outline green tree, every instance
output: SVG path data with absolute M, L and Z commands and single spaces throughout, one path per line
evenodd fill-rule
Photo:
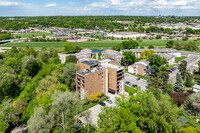
M 179 133 L 199 133 L 200 131 L 200 127 L 198 125 L 197 127 L 189 126 L 190 127 L 181 128 L 179 131 Z
M 185 86 L 188 87 L 192 87 L 193 85 L 193 75 L 189 72 L 186 73 Z
M 156 38 L 157 39 L 162 39 L 162 36 L 161 35 L 157 35 Z
M 147 92 L 141 91 L 136 93 L 138 94 L 137 95 L 133 95 L 126 99 L 117 98 L 117 100 L 116 104 L 121 108 L 127 109 L 131 111 L 132 117 L 137 123 L 138 127 L 144 132 L 149 133 L 157 133 L 176 132 L 179 128 L 179 124 L 178 126 L 177 120 L 179 117 L 181 111 L 171 100 L 171 99 L 168 94 L 163 94 L 161 93 L 159 98 L 158 100 L 152 92 L 145 93 Z
M 75 55 L 68 55 L 70 56 L 66 56 L 66 61 L 64 62 L 69 63 L 71 62 L 72 63 L 77 63 L 78 60 Z
M 66 65 L 63 69 L 63 76 L 65 84 L 66 84 L 72 89 L 76 88 L 75 87 L 75 83 L 74 81 L 75 79 L 76 71 L 80 70 L 79 69 L 79 67 L 77 65 L 73 64 L 66 64 Z
M 15 110 L 14 110 L 10 99 L 9 99 L 5 101 L 3 101 L 0 105 L 0 131 L 1 133 L 8 132 L 9 132 L 9 127 L 12 128 L 10 127 L 13 123 L 16 127 L 17 123 L 17 119 L 19 119 L 15 114 Z
M 68 43 L 64 44 L 64 49 L 66 53 L 74 53 L 75 51 L 75 47 L 73 43 Z
M 19 70 L 20 68 L 20 61 L 15 57 L 9 57 L 11 58 L 7 58 L 6 62 L 5 62 L 7 66 L 8 66 L 16 70 Z
M 183 80 L 185 80 L 187 71 L 187 63 L 184 59 L 183 61 L 181 61 L 179 68 L 179 70 Z
M 120 48 L 123 49 L 134 49 L 138 48 L 139 44 L 138 42 L 134 40 L 129 40 L 131 41 L 124 41 L 120 44 Z
M 45 63 L 47 63 L 49 58 L 49 56 L 48 52 L 44 51 L 40 51 L 42 52 L 39 52 L 38 56 L 39 60 Z
M 135 54 L 130 51 L 125 51 L 123 54 L 124 57 L 122 58 L 121 63 L 122 65 L 127 66 L 134 64 L 136 60 L 136 58 Z
M 103 108 L 101 113 L 97 116 L 99 117 L 98 122 L 98 132 L 114 133 L 123 132 L 128 132 L 139 133 L 141 132 L 139 128 L 136 125 L 133 118 L 132 119 L 131 111 L 127 109 L 116 107 L 106 107 L 104 108 Z M 112 123 L 113 124 L 108 124 L 108 123 Z
M 68 40 L 66 38 L 62 38 L 62 42 L 66 42 Z
M 145 50 L 141 52 L 141 55 L 142 59 L 147 59 L 148 57 L 153 55 L 154 53 L 154 51 L 152 50 Z
M 169 40 L 166 44 L 166 48 L 172 48 L 174 45 L 174 41 L 173 40 Z
M 60 84 L 57 78 L 53 76 L 47 76 L 39 82 L 38 86 L 35 90 L 35 92 L 37 95 L 37 96 L 42 94 L 45 93 L 48 95 L 52 93 L 53 93 L 53 92 L 56 88 L 59 84 L 60 86 Z
M 16 89 L 15 91 L 16 88 L 15 87 L 14 76 L 9 73 L 4 73 L 0 75 L 0 103 L 6 96 L 13 97 L 15 96 Z
M 49 54 L 49 56 L 54 58 L 57 57 L 58 57 L 58 50 L 53 48 L 51 48 Z
M 192 116 L 196 116 L 195 107 L 194 109 L 193 103 L 190 97 L 188 97 L 184 103 L 184 104 L 183 108 L 186 113 L 186 114 L 190 116 L 191 115 Z
M 182 78 L 180 74 L 178 72 L 176 75 L 175 91 L 180 92 L 180 91 L 184 92 L 185 91 L 185 87 L 184 87 Z
M 33 57 L 35 56 L 30 55 L 32 56 L 26 56 L 22 59 L 21 64 L 22 64 L 22 68 L 27 69 L 28 70 L 30 75 L 33 76 L 36 74 L 37 74 L 37 73 L 39 69 L 39 65 L 37 60 L 35 60 L 37 59 Z
M 147 59 L 150 63 L 150 65 L 153 71 L 154 71 L 158 76 L 160 72 L 165 71 L 166 71 L 166 66 L 165 66 L 167 63 L 166 59 L 162 57 L 159 55 L 153 55 L 147 58 L 149 59 Z
M 78 112 L 81 109 L 82 105 L 79 101 L 80 100 L 75 99 L 73 94 L 68 92 L 55 91 L 51 98 L 53 102 L 49 105 L 48 109 L 41 106 L 37 108 L 36 109 L 31 117 L 28 122 L 28 126 L 27 126 L 30 132 L 55 132 L 68 132 L 72 133 L 75 132 L 75 116 Z
M 156 48 L 152 45 L 149 45 L 148 48 L 149 49 L 153 49 Z

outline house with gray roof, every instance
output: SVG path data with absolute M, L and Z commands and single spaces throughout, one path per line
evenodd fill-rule
M 175 63 L 175 56 L 174 55 L 163 53 L 165 54 L 160 54 L 160 56 L 165 58 L 167 61 L 169 65 L 171 65 Z
M 150 71 L 151 73 L 150 69 L 149 62 L 145 60 L 140 60 L 142 61 L 137 62 L 132 65 L 128 66 L 128 72 L 136 75 L 140 75 L 144 76 L 149 75 Z
M 134 54 L 135 52 L 135 54 L 137 58 L 141 58 L 141 52 L 145 50 L 150 50 L 154 51 L 155 54 L 159 54 L 159 55 L 163 54 L 167 54 L 174 55 L 176 57 L 181 57 L 181 52 L 175 49 L 161 49 L 158 48 L 154 49 L 129 49 L 131 50 L 125 49 L 120 51 L 121 54 L 123 54 L 123 52 L 128 51 L 132 51 Z

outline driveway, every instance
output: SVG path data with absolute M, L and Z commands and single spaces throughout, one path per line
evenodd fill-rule
M 100 110 L 104 107 L 102 106 L 98 104 L 98 105 L 95 106 L 89 109 L 90 113 L 91 124 L 95 126 L 97 126 L 98 114 L 102 111 Z M 109 94 L 105 94 L 111 98 L 108 99 L 113 100 L 111 101 L 114 103 L 110 104 L 109 103 L 105 101 L 103 102 L 107 105 L 106 106 L 112 107 L 117 106 L 115 103 L 115 99 L 116 97 L 120 97 L 120 96 L 108 93 Z
M 169 81 L 171 84 L 175 84 L 176 80 L 176 75 L 179 71 L 177 68 L 175 71 L 171 71 L 173 72 L 169 74 Z
M 139 78 L 135 76 L 127 73 L 125 73 L 125 82 L 129 81 L 131 83 L 125 85 L 132 86 L 134 84 L 139 86 L 137 87 L 141 87 L 142 88 L 140 89 L 145 91 L 145 89 L 146 91 L 147 81 L 143 79 L 137 80 L 135 79 Z

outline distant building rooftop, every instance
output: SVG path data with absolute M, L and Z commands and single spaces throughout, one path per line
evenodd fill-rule
M 85 60 L 87 61 L 82 61 L 81 63 L 91 66 L 95 66 L 99 64 L 100 63 L 96 60 Z
M 120 69 L 124 69 L 124 67 L 115 65 L 108 63 L 101 63 L 102 68 L 103 67 L 110 68 L 118 70 Z

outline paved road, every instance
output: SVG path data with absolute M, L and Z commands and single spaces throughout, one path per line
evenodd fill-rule
M 90 120 L 92 125 L 97 126 L 98 116 L 98 115 L 102 110 L 103 106 L 102 106 L 98 104 L 98 105 L 95 106 L 89 109 L 90 115 Z M 109 94 L 105 94 L 111 98 L 108 99 L 113 100 L 111 101 L 114 103 L 110 104 L 109 103 L 105 101 L 103 102 L 107 105 L 106 106 L 112 107 L 117 106 L 115 103 L 115 98 L 117 97 L 121 97 L 117 95 L 115 95 L 108 93 Z M 85 118 L 78 118 L 84 123 L 86 123 L 84 119 Z
M 169 74 L 169 81 L 171 84 L 175 84 L 176 80 L 176 75 L 179 71 L 177 68 L 176 70 Z
M 131 83 L 126 85 L 132 86 L 134 84 L 138 85 L 138 87 L 140 87 L 142 88 L 140 89 L 145 91 L 146 90 L 147 82 L 147 81 L 143 79 L 137 80 L 135 79 L 139 78 L 130 74 L 126 73 L 125 76 L 125 82 L 129 81 Z

